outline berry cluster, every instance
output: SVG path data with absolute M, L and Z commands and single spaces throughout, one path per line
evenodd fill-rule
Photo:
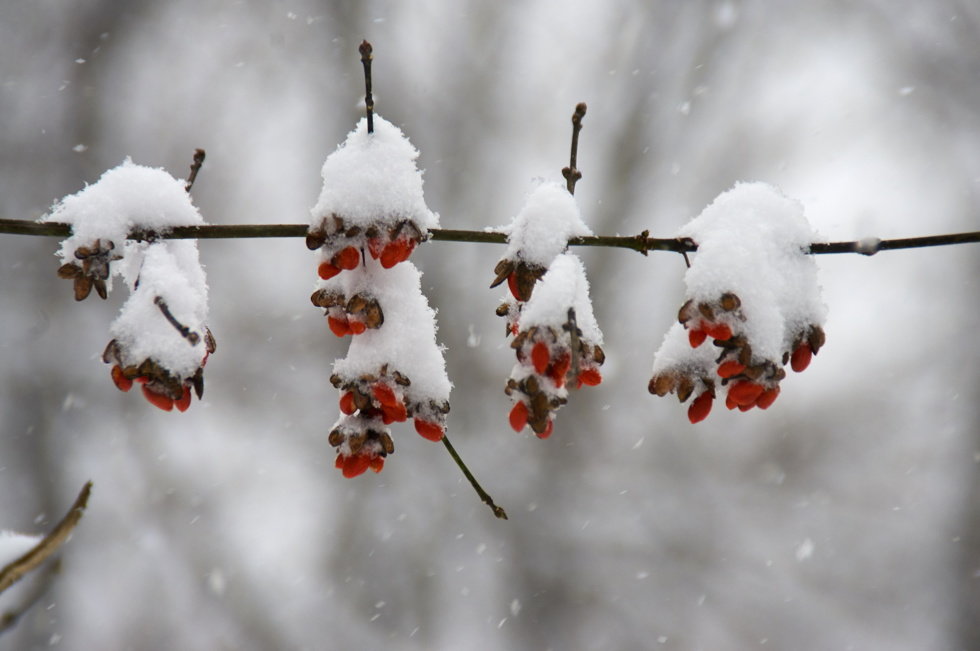
M 78 246 L 73 253 L 75 260 L 64 264 L 56 271 L 59 278 L 73 280 L 74 286 L 74 296 L 76 301 L 81 301 L 89 296 L 93 287 L 102 300 L 107 298 L 107 282 L 110 277 L 110 262 L 121 260 L 123 256 L 114 252 L 114 243 L 110 240 L 106 240 L 104 246 L 102 239 L 97 238 L 91 244 Z
M 216 343 L 209 329 L 205 329 L 205 354 L 196 370 L 189 376 L 182 376 L 171 371 L 152 358 L 145 358 L 137 363 L 133 361 L 129 350 L 116 339 L 111 340 L 102 355 L 103 363 L 112 364 L 111 377 L 116 387 L 125 393 L 132 388 L 134 382 L 141 385 L 144 397 L 153 405 L 165 411 L 170 411 L 176 407 L 178 411 L 186 411 L 190 406 L 192 388 L 199 400 L 203 397 L 204 385 L 203 370 L 208 358 L 216 350 Z
M 363 293 L 356 293 L 348 299 L 343 293 L 325 288 L 318 288 L 311 296 L 311 301 L 314 306 L 324 308 L 327 319 L 329 329 L 338 337 L 361 334 L 367 330 L 380 328 L 384 322 L 384 314 L 377 299 Z
M 512 260 L 504 258 L 499 261 L 494 270 L 496 277 L 489 287 L 494 288 L 506 281 L 511 294 L 516 302 L 505 301 L 497 309 L 496 314 L 507 318 L 507 334 L 517 335 L 516 326 L 521 304 L 530 300 L 535 283 L 542 277 L 547 270 L 545 267 L 518 259 Z
M 519 333 L 510 345 L 515 349 L 518 362 L 507 383 L 505 393 L 515 401 L 509 416 L 510 426 L 518 433 L 528 425 L 540 439 L 548 438 L 553 430 L 554 412 L 568 401 L 566 384 L 573 383 L 575 388 L 598 385 L 602 379 L 599 367 L 605 361 L 604 353 L 599 345 L 591 345 L 583 339 L 581 330 L 569 323 L 560 330 L 547 326 L 533 326 Z M 572 338 L 570 330 L 576 328 L 576 336 Z
M 321 261 L 318 267 L 318 275 L 326 281 L 344 271 L 356 269 L 361 263 L 365 251 L 384 268 L 388 269 L 408 259 L 417 245 L 425 239 L 423 232 L 417 224 L 410 220 L 399 220 L 390 225 L 384 222 L 365 225 L 332 213 L 310 229 L 306 238 L 306 245 L 311 250 L 321 249 Z
M 678 322 L 686 333 L 690 348 L 699 348 L 710 338 L 719 354 L 701 358 L 701 363 L 685 363 L 664 368 L 654 374 L 648 385 L 650 393 L 660 396 L 675 392 L 682 403 L 695 396 L 688 410 L 689 422 L 698 423 L 709 415 L 716 393 L 716 384 L 727 389 L 725 404 L 729 410 L 747 411 L 753 408 L 768 409 L 780 395 L 780 382 L 787 375 L 784 366 L 788 363 L 795 372 L 802 372 L 825 342 L 825 333 L 819 325 L 811 324 L 790 338 L 790 344 L 777 360 L 753 352 L 751 329 L 746 327 L 747 320 L 741 309 L 741 299 L 733 292 L 726 292 L 713 301 L 687 300 L 679 311 Z

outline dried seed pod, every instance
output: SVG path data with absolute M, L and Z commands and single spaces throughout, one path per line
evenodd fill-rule
M 685 402 L 691 395 L 694 389 L 694 382 L 688 375 L 682 375 L 678 377 L 676 385 L 676 393 L 678 398 L 681 403 Z
M 340 429 L 334 429 L 329 433 L 328 438 L 328 443 L 333 447 L 337 447 L 342 444 L 345 438 L 344 434 L 342 433 Z
M 496 276 L 493 282 L 491 283 L 490 288 L 496 287 L 503 283 L 510 275 L 514 270 L 514 264 L 512 261 L 505 259 L 500 259 L 494 269 Z
M 74 296 L 76 301 L 81 301 L 88 297 L 92 288 L 92 280 L 87 276 L 81 275 L 74 279 Z
M 714 321 L 715 317 L 714 312 L 710 304 L 706 302 L 702 302 L 698 304 L 698 310 L 705 319 L 709 321 Z
M 695 307 L 693 299 L 688 299 L 681 307 L 678 312 L 678 322 L 685 325 L 695 314 Z
M 386 432 L 380 432 L 379 438 L 384 455 L 391 454 L 394 452 L 394 444 L 392 439 L 390 435 Z
M 356 388 L 352 388 L 353 400 L 356 407 L 360 410 L 365 410 L 372 406 L 372 398 Z
M 652 394 L 662 397 L 674 390 L 677 384 L 677 377 L 672 373 L 662 373 L 652 377 L 648 385 L 648 391 Z
M 719 300 L 719 305 L 723 311 L 730 312 L 739 308 L 741 304 L 739 297 L 735 294 L 727 291 L 726 293 L 722 294 Z
M 818 352 L 821 347 L 825 344 L 826 338 L 824 330 L 820 326 L 811 326 L 807 337 L 807 341 L 814 355 Z
M 352 455 L 357 454 L 364 444 L 367 438 L 367 432 L 360 432 L 353 434 L 346 439 Z

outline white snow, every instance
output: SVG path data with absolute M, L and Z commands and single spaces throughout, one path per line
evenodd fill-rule
M 20 558 L 38 544 L 43 538 L 43 536 L 37 535 L 29 535 L 7 530 L 0 530 L 0 568 L 4 567 L 14 561 Z
M 437 344 L 435 315 L 421 291 L 421 273 L 412 264 L 405 262 L 386 270 L 376 261 L 369 258 L 361 268 L 364 273 L 348 274 L 344 282 L 348 296 L 361 291 L 370 292 L 378 301 L 384 313 L 384 322 L 381 327 L 353 336 L 347 357 L 336 361 L 333 368 L 334 372 L 347 378 L 376 373 L 382 365 L 388 364 L 390 373 L 396 370 L 411 379 L 411 385 L 405 388 L 405 394 L 413 403 L 434 400 L 440 403 L 448 400 L 452 385 L 447 376 L 442 348 Z
M 509 227 L 503 230 L 508 233 L 508 245 L 503 258 L 511 260 L 520 260 L 547 268 L 556 257 L 566 249 L 568 240 L 575 237 L 589 236 L 593 233 L 583 221 L 576 201 L 563 185 L 556 182 L 542 182 L 533 189 L 521 210 L 515 217 Z
M 316 227 L 324 217 L 336 214 L 351 222 L 365 226 L 380 222 L 393 225 L 402 220 L 411 220 L 425 235 L 428 229 L 439 227 L 438 215 L 425 206 L 422 189 L 422 172 L 417 169 L 416 162 L 419 152 L 396 126 L 375 113 L 373 121 L 374 133 L 368 133 L 366 118 L 362 119 L 341 145 L 326 160 L 322 168 L 323 187 L 318 201 L 312 210 L 312 226 Z
M 595 318 L 589 294 L 589 286 L 583 263 L 575 254 L 565 253 L 555 257 L 547 271 L 536 285 L 530 299 L 524 306 L 518 322 L 519 330 L 524 331 L 535 325 L 544 325 L 552 327 L 558 332 L 562 332 L 562 327 L 568 320 L 568 309 L 574 307 L 577 326 L 582 332 L 582 338 L 592 344 L 602 344 L 602 334 Z
M 64 263 L 75 261 L 74 253 L 77 247 L 92 244 L 96 239 L 115 243 L 115 252 L 126 255 L 136 243 L 126 241 L 128 233 L 138 228 L 164 233 L 176 226 L 204 224 L 204 220 L 193 204 L 182 180 L 176 179 L 163 169 L 146 167 L 134 163 L 127 157 L 122 164 L 105 172 L 96 183 L 62 199 L 39 221 L 66 223 L 72 225 L 72 235 L 64 240 L 58 253 Z M 114 263 L 110 267 L 115 274 L 121 267 Z
M 827 308 L 821 300 L 815 261 L 806 253 L 809 243 L 819 239 L 805 218 L 801 204 L 785 196 L 773 186 L 763 183 L 739 183 L 715 199 L 700 215 L 685 226 L 677 235 L 691 238 L 699 245 L 685 278 L 688 297 L 698 301 L 713 301 L 726 292 L 733 292 L 739 297 L 745 321 L 739 325 L 749 338 L 755 355 L 777 360 L 792 342 L 791 338 L 808 325 L 823 325 Z
M 185 377 L 192 375 L 200 365 L 205 353 L 204 337 L 207 317 L 207 289 L 204 274 L 199 262 L 196 242 L 191 240 L 169 240 L 149 245 L 140 243 L 143 250 L 141 268 L 129 272 L 138 272 L 138 285 L 122 308 L 120 314 L 110 327 L 110 335 L 120 343 L 128 363 L 137 364 L 146 359 L 151 358 L 175 375 Z M 158 297 L 164 301 L 174 318 L 199 336 L 199 341 L 193 345 L 168 321 L 154 299 Z
M 652 373 L 656 375 L 668 369 L 677 370 L 685 374 L 700 377 L 712 376 L 711 369 L 718 354 L 718 349 L 713 346 L 705 344 L 693 349 L 689 344 L 687 331 L 681 323 L 675 322 L 665 335 L 662 344 L 655 354 Z

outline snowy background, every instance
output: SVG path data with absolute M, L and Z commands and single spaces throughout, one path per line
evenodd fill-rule
M 602 386 L 571 396 L 547 442 L 509 430 L 503 385 L 514 360 L 494 311 L 502 291 L 487 289 L 503 246 L 435 242 L 413 255 L 438 318 L 454 388 L 448 430 L 457 448 L 511 520 L 498 522 L 472 492 L 444 450 L 403 425 L 394 427 L 397 450 L 381 474 L 343 480 L 326 437 L 338 411 L 328 369 L 346 349 L 309 302 L 317 267 L 301 239 L 202 241 L 218 350 L 207 366 L 205 400 L 184 414 L 160 412 L 137 395 L 117 392 L 99 358 L 126 292 L 75 304 L 69 283 L 55 277 L 57 240 L 0 234 L 0 529 L 48 531 L 88 478 L 95 482 L 89 510 L 64 553 L 64 569 L 40 604 L 0 640 L 0 649 L 145 649 L 980 649 L 980 250 L 976 245 L 818 258 L 829 314 L 826 346 L 805 373 L 787 378 L 779 401 L 767 412 L 716 412 L 694 427 L 676 400 L 647 394 L 652 358 L 683 299 L 683 260 L 678 255 L 581 248 L 608 357 Z M 185 177 L 195 146 L 208 151 L 193 197 L 209 223 L 304 223 L 320 191 L 320 166 L 361 116 L 362 76 L 356 45 L 365 37 L 374 43 L 376 105 L 420 149 L 427 201 L 448 229 L 504 225 L 519 210 L 534 177 L 556 178 L 567 161 L 571 111 L 579 100 L 589 105 L 580 143 L 578 201 L 595 233 L 671 235 L 738 179 L 768 181 L 802 202 L 814 227 L 828 240 L 926 235 L 980 229 L 980 10 L 976 2 L 530 2 L 90 1 L 9 0 L 0 4 L 0 217 L 33 219 L 126 158 Z M 2 611 L 25 593 L 21 585 L 0 597 Z

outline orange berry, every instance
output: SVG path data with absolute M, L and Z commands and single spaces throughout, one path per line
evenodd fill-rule
M 346 318 L 341 319 L 329 315 L 327 319 L 329 329 L 339 338 L 351 333 L 351 329 Z
M 689 342 L 692 348 L 696 348 L 700 346 L 707 338 L 707 334 L 704 330 L 700 329 L 694 329 L 689 331 Z
M 344 460 L 346 459 L 342 456 L 338 454 L 335 460 L 335 467 L 339 469 L 342 469 L 344 465 Z
M 689 421 L 693 424 L 697 423 L 705 419 L 710 414 L 714 396 L 710 391 L 705 391 L 693 400 L 688 410 L 688 415 Z
M 382 405 L 381 409 L 382 413 L 382 421 L 386 424 L 390 424 L 393 422 L 404 422 L 407 418 L 407 410 L 404 404 L 400 403 L 393 406 Z
M 414 247 L 414 242 L 404 239 L 399 239 L 388 243 L 384 248 L 380 256 L 380 261 L 383 268 L 388 269 L 405 260 L 409 257 Z
M 706 334 L 712 338 L 723 341 L 731 338 L 733 334 L 730 327 L 724 323 L 714 323 L 710 324 L 707 324 L 704 329 Z
M 342 472 L 344 477 L 348 478 L 352 478 L 364 473 L 368 468 L 370 464 L 370 459 L 366 456 L 361 454 L 352 456 L 346 458 L 343 464 Z
M 362 334 L 366 329 L 366 325 L 362 322 L 358 320 L 353 319 L 349 319 L 348 323 L 351 334 L 355 335 Z
M 444 429 L 437 423 L 414 418 L 414 425 L 416 430 L 419 435 L 428 440 L 436 442 L 440 441 L 444 436 Z
M 509 421 L 512 428 L 515 432 L 519 432 L 523 430 L 527 423 L 528 413 L 526 404 L 519 400 L 513 407 L 509 415 Z
M 756 405 L 753 403 L 751 404 L 743 405 L 739 405 L 737 406 L 738 408 L 741 412 L 745 412 L 750 410 Z
M 531 358 L 535 371 L 539 374 L 543 374 L 547 368 L 550 361 L 550 353 L 547 345 L 543 342 L 536 342 L 532 349 Z
M 359 250 L 352 246 L 348 246 L 335 255 L 332 261 L 340 270 L 351 270 L 356 268 L 360 263 L 360 255 Z
M 368 250 L 372 258 L 376 260 L 381 254 L 383 250 L 384 246 L 381 238 L 369 238 L 367 244 L 368 242 Z
M 791 368 L 796 372 L 801 372 L 808 367 L 812 359 L 812 349 L 808 343 L 804 342 L 797 347 L 793 352 L 791 358 Z
M 779 386 L 776 386 L 764 391 L 759 397 L 756 402 L 756 406 L 763 410 L 767 409 L 771 406 L 778 396 L 780 392 Z
M 339 405 L 341 412 L 347 415 L 352 415 L 357 409 L 356 405 L 355 405 L 353 392 L 348 391 L 342 395 L 339 401 Z
M 383 382 L 379 382 L 372 386 L 372 393 L 375 399 L 383 406 L 393 407 L 400 404 L 399 400 L 391 387 Z
M 380 473 L 383 468 L 385 460 L 384 457 L 378 456 L 371 458 L 369 462 L 369 468 L 376 473 Z
M 602 379 L 600 372 L 597 368 L 586 368 L 581 370 L 578 377 L 580 384 L 584 384 L 590 386 L 595 386 L 601 383 Z
M 122 368 L 118 365 L 114 365 L 111 370 L 111 376 L 114 383 L 120 391 L 127 392 L 132 388 L 133 382 L 132 378 L 127 378 L 123 373 Z
M 329 262 L 322 262 L 318 268 L 318 275 L 325 280 L 332 278 L 341 272 L 341 269 L 340 269 Z
M 536 436 L 540 439 L 546 439 L 552 435 L 554 427 L 554 420 L 549 420 L 546 425 L 544 430 L 540 433 L 536 433 Z
M 571 359 L 569 354 L 565 353 L 553 363 L 549 376 L 559 388 L 564 386 L 567 374 L 571 366 Z
M 520 300 L 519 292 L 517 283 L 516 272 L 511 272 L 507 279 L 509 288 L 511 292 L 515 299 Z
M 736 408 L 738 404 L 734 400 L 731 395 L 726 396 L 726 400 L 725 404 L 727 409 L 732 410 Z
M 190 387 L 186 386 L 185 385 L 182 397 L 174 401 L 174 406 L 181 412 L 185 412 L 189 407 L 191 403 L 191 398 Z
M 719 365 L 717 372 L 718 376 L 725 378 L 729 378 L 739 374 L 745 370 L 746 366 L 735 360 L 728 360 Z
M 730 385 L 728 392 L 728 397 L 732 399 L 737 406 L 753 406 L 764 390 L 763 386 L 752 382 L 743 380 Z
M 165 411 L 170 411 L 173 409 L 174 403 L 173 399 L 168 396 L 157 393 L 144 384 L 142 388 L 144 396 L 151 404 Z

